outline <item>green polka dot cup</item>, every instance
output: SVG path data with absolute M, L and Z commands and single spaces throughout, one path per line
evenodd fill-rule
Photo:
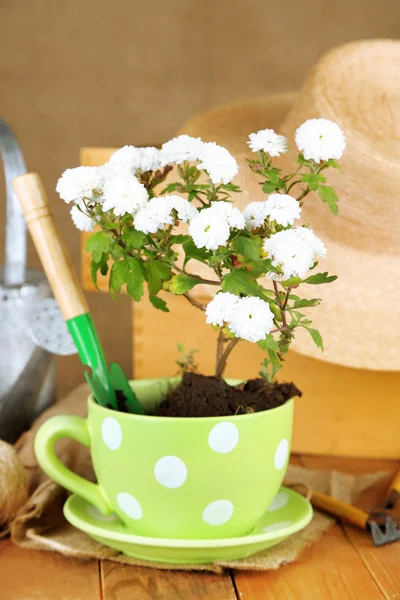
M 281 485 L 289 457 L 292 427 L 293 399 L 277 408 L 268 411 L 231 417 L 177 418 L 146 416 L 122 413 L 102 407 L 90 397 L 88 403 L 88 419 L 75 416 L 57 416 L 50 419 L 40 428 L 35 441 L 35 450 L 38 461 L 45 472 L 60 485 L 88 501 L 105 516 L 115 512 L 130 532 L 143 536 L 189 539 L 208 539 L 240 536 L 249 533 L 274 499 Z M 89 447 L 98 483 L 93 483 L 75 474 L 59 461 L 54 452 L 54 445 L 57 440 L 65 437 L 73 439 Z M 136 380 L 131 384 L 143 407 L 150 412 L 165 396 L 169 388 L 177 379 Z

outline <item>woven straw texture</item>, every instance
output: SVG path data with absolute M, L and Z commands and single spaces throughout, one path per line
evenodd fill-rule
M 351 367 L 388 371 L 400 371 L 400 287 L 397 282 L 400 272 L 400 254 L 398 240 L 400 221 L 400 42 L 391 40 L 370 40 L 345 45 L 325 54 L 314 68 L 298 94 L 276 94 L 227 106 L 200 114 L 186 124 L 181 131 L 226 145 L 238 161 L 241 170 L 236 180 L 244 192 L 234 202 L 241 208 L 251 201 L 264 199 L 257 176 L 248 169 L 246 159 L 252 157 L 246 143 L 249 132 L 270 127 L 287 136 L 290 148 L 289 153 L 276 162 L 284 169 L 293 170 L 293 158 L 297 152 L 294 142 L 295 129 L 307 119 L 323 117 L 337 122 L 345 132 L 348 144 L 341 163 L 344 174 L 332 169 L 328 174 L 328 182 L 336 188 L 340 201 L 340 214 L 335 218 L 314 193 L 307 196 L 303 210 L 303 222 L 312 221 L 314 231 L 326 242 L 328 257 L 320 262 L 321 270 L 340 276 L 335 283 L 323 286 L 304 286 L 304 296 L 322 298 L 322 305 L 309 311 L 315 327 L 321 331 L 326 347 L 322 355 L 305 331 L 298 332 L 293 347 L 297 352 L 326 361 Z

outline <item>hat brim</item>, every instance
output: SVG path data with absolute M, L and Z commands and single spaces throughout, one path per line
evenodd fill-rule
M 318 329 L 323 337 L 325 349 L 323 353 L 317 348 L 306 330 L 297 329 L 293 349 L 299 353 L 325 361 L 350 367 L 384 371 L 400 371 L 399 325 L 400 321 L 400 287 L 396 279 L 400 273 L 400 256 L 369 253 L 324 238 L 328 250 L 327 257 L 321 263 L 321 270 L 338 275 L 338 280 L 331 284 L 314 286 L 304 285 L 301 290 L 304 297 L 322 299 L 321 305 L 308 310 L 314 327 Z M 243 167 L 246 157 L 251 158 L 251 153 L 247 145 L 248 134 L 260 129 L 271 128 L 278 131 L 298 95 L 295 91 L 270 95 L 228 105 L 201 113 L 186 123 L 179 132 L 200 137 L 206 141 L 214 141 L 228 148 Z M 261 199 L 262 193 L 257 197 L 246 189 L 245 183 L 249 178 L 242 178 L 239 172 L 236 182 L 244 189 L 242 196 L 233 198 L 240 208 L 251 201 Z

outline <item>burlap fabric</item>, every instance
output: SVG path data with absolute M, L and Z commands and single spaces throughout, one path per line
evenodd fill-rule
M 154 564 L 133 559 L 96 542 L 67 523 L 63 516 L 62 509 L 68 493 L 55 483 L 47 478 L 38 465 L 34 456 L 33 443 L 36 432 L 45 419 L 56 414 L 74 414 L 86 416 L 86 400 L 89 390 L 87 384 L 82 384 L 63 400 L 43 414 L 35 423 L 31 430 L 20 439 L 17 445 L 18 454 L 29 475 L 30 498 L 15 517 L 0 532 L 0 537 L 10 534 L 13 542 L 22 548 L 59 552 L 64 555 L 84 559 L 107 559 L 127 564 L 151 566 L 159 568 L 173 569 L 174 565 Z M 208 565 L 180 565 L 175 568 L 181 569 L 220 572 L 226 567 L 233 567 L 237 569 L 262 570 L 276 569 L 281 565 L 295 561 L 307 547 L 317 540 L 328 529 L 334 524 L 334 520 L 316 510 L 312 521 L 305 529 L 289 538 L 277 546 L 246 559 L 226 563 L 222 562 Z M 298 483 L 302 483 L 346 502 L 353 502 L 358 495 L 380 478 L 382 474 L 365 475 L 356 477 L 332 471 L 313 471 L 290 465 L 286 479 Z M 57 451 L 62 461 L 79 474 L 90 479 L 94 479 L 89 453 L 87 449 L 70 440 L 59 440 Z

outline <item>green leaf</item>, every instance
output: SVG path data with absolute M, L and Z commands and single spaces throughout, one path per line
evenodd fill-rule
M 276 350 L 275 350 L 271 348 L 267 348 L 267 351 L 269 359 L 271 363 L 275 370 L 277 370 L 281 368 L 281 362 L 277 353 Z
M 272 181 L 266 181 L 262 186 L 262 191 L 267 194 L 269 194 L 276 190 L 276 183 L 270 182 Z
M 313 299 L 309 299 L 311 300 L 304 299 L 296 300 L 294 303 L 293 308 L 312 307 L 316 306 L 320 304 L 321 300 L 317 298 Z
M 336 215 L 338 214 L 338 205 L 337 207 L 338 198 L 336 193 L 334 189 L 330 186 L 323 185 L 319 187 L 319 195 L 322 201 L 328 204 L 333 214 Z
M 195 286 L 201 282 L 187 275 L 183 274 L 179 274 L 174 276 L 166 282 L 165 282 L 163 288 L 175 294 L 179 295 L 189 291 Z
M 315 173 L 312 173 L 308 174 L 303 174 L 301 178 L 301 181 L 307 183 L 310 189 L 310 190 L 315 191 L 319 188 L 320 184 L 326 182 L 326 178 L 323 175 Z
M 222 184 L 221 186 L 221 189 L 234 193 L 241 192 L 241 188 L 237 185 L 230 183 L 226 184 Z
M 124 259 L 125 260 L 116 261 L 112 266 L 111 270 L 109 283 L 109 287 L 113 292 L 117 293 L 121 293 L 121 287 L 126 283 L 129 276 L 130 271 L 128 262 Z
M 116 243 L 112 243 L 110 253 L 114 261 L 115 260 L 119 260 L 119 259 L 124 257 L 124 252 L 120 245 Z
M 127 287 L 127 292 L 130 297 L 134 300 L 138 302 L 144 294 L 143 284 L 144 278 L 144 272 L 143 267 L 141 261 L 135 258 L 131 257 L 127 257 L 127 261 L 129 266 L 129 271 L 128 275 L 126 279 Z
M 177 235 L 171 235 L 169 239 L 169 246 L 172 246 L 177 244 L 182 245 L 187 241 L 192 239 L 189 235 L 179 234 Z
M 333 159 L 330 159 L 325 163 L 331 167 L 338 169 L 342 174 L 343 172 L 343 171 L 340 165 L 337 161 Z
M 304 165 L 302 166 L 313 167 L 316 163 L 311 159 L 305 159 L 303 154 L 301 153 L 299 153 L 297 158 L 296 161 L 299 164 Z
M 278 343 L 273 338 L 272 334 L 267 334 L 266 337 L 258 342 L 258 346 L 263 350 L 267 350 L 269 348 L 273 350 L 277 350 L 279 347 Z
M 110 249 L 111 245 L 111 240 L 108 234 L 102 231 L 99 231 L 90 236 L 87 242 L 85 247 L 86 251 L 92 253 L 92 259 L 97 263 L 101 261 L 102 255 L 104 253 L 108 253 Z
M 146 262 L 148 287 L 150 293 L 155 295 L 162 289 L 163 285 L 163 281 L 167 281 L 171 276 L 171 272 L 170 268 L 159 260 L 151 260 Z
M 259 244 L 256 240 L 240 235 L 233 241 L 232 246 L 232 250 L 237 253 L 249 259 L 257 261 L 260 257 Z
M 251 270 L 251 275 L 255 278 L 259 277 L 269 272 L 279 273 L 280 272 L 279 268 L 272 266 L 272 260 L 267 258 L 267 259 L 258 260 L 254 261 L 248 260 L 247 259 L 246 264 Z
M 302 282 L 302 279 L 299 277 L 292 277 L 288 279 L 280 282 L 283 287 L 287 288 L 297 286 Z
M 143 251 L 144 256 L 149 259 L 152 260 L 156 258 L 158 254 L 158 251 L 151 250 L 147 248 L 144 248 Z
M 207 260 L 211 253 L 204 248 L 197 248 L 192 238 L 190 236 L 183 244 L 183 248 L 185 252 L 185 256 L 184 267 L 190 259 L 193 259 L 203 263 L 207 263 Z
M 329 283 L 334 281 L 338 278 L 335 275 L 331 276 L 328 275 L 328 272 L 324 272 L 322 273 L 318 273 L 314 275 L 307 277 L 304 281 L 303 279 L 303 283 L 313 284 L 313 285 Z
M 147 241 L 147 236 L 143 233 L 137 230 L 132 227 L 128 227 L 124 233 L 122 237 L 127 246 L 137 249 L 142 248 Z
M 177 188 L 182 185 L 182 184 L 178 182 L 174 182 L 167 185 L 160 193 L 162 195 L 176 191 Z
M 270 168 L 265 171 L 265 173 L 268 177 L 271 183 L 276 184 L 278 183 L 280 176 L 280 170 L 276 168 Z
M 109 287 L 112 292 L 119 293 L 121 292 L 121 288 L 126 284 L 126 290 L 129 296 L 136 301 L 140 300 L 144 292 L 143 288 L 144 274 L 144 270 L 141 261 L 132 257 L 127 257 L 124 259 L 113 263 L 110 275 Z
M 221 286 L 223 291 L 232 293 L 237 295 L 244 294 L 251 296 L 263 297 L 263 289 L 252 276 L 252 273 L 246 270 L 247 269 L 235 269 L 224 276 Z
M 188 201 L 191 202 L 194 200 L 198 193 L 196 189 L 193 189 L 188 195 Z
M 324 351 L 323 341 L 320 332 L 317 330 L 306 326 L 302 324 L 299 325 L 301 326 L 307 330 L 310 334 L 314 342 L 317 347 Z
M 161 310 L 165 312 L 170 312 L 165 301 L 157 296 L 152 294 L 149 294 L 149 299 L 152 305 L 157 309 Z
M 91 279 L 95 287 L 100 291 L 97 282 L 97 276 L 99 269 L 102 275 L 106 275 L 108 271 L 108 265 L 109 253 L 102 253 L 101 260 L 98 262 L 92 260 L 90 264 L 90 271 Z

